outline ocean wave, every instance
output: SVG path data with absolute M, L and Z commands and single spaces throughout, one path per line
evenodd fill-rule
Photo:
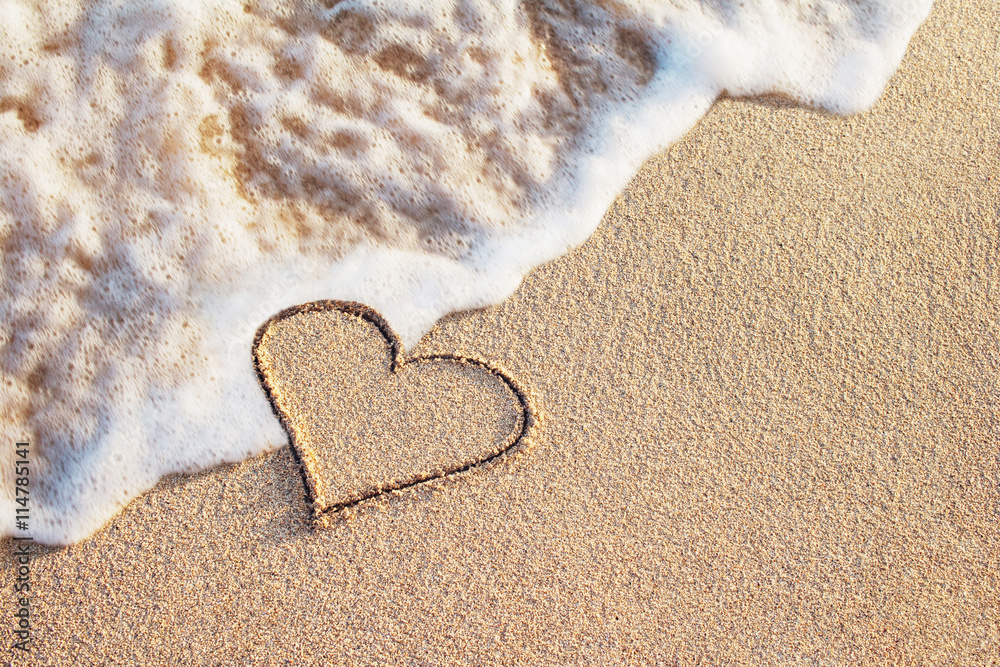
M 876 100 L 930 6 L 926 0 L 754 0 L 446 2 L 114 0 L 26 2 L 0 0 L 0 237 L 3 243 L 0 358 L 4 442 L 33 442 L 32 534 L 45 543 L 81 540 L 165 474 L 202 469 L 276 448 L 286 439 L 254 377 L 249 347 L 260 324 L 284 307 L 320 299 L 358 300 L 379 310 L 410 347 L 445 313 L 499 302 L 515 290 L 527 271 L 585 241 L 641 162 L 682 136 L 720 96 L 775 93 L 841 114 L 864 109 Z M 13 455 L 4 456 L 0 507 L 4 535 L 14 534 Z

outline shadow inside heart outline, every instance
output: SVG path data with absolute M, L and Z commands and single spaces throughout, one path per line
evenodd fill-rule
M 473 469 L 488 466 L 520 450 L 537 418 L 527 394 L 506 372 L 484 361 L 466 356 L 449 354 L 437 354 L 406 357 L 401 343 L 385 319 L 371 307 L 355 302 L 324 300 L 291 307 L 276 314 L 259 327 L 253 343 L 254 366 L 261 384 L 275 413 L 289 437 L 292 451 L 298 463 L 305 487 L 306 499 L 312 508 L 314 519 L 318 521 L 325 515 L 355 506 L 364 501 L 424 484 L 451 478 Z M 315 452 L 299 438 L 291 415 L 286 412 L 268 375 L 261 357 L 261 343 L 274 324 L 301 314 L 332 312 L 339 312 L 362 321 L 376 330 L 388 347 L 389 374 L 395 375 L 406 367 L 426 362 L 449 362 L 473 366 L 499 380 L 517 403 L 517 421 L 504 440 L 495 448 L 431 473 L 414 475 L 387 485 L 377 485 L 353 496 L 332 501 L 328 497 L 327 485 L 321 475 Z

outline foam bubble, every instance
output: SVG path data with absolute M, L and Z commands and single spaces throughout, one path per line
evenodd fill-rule
M 930 5 L 929 0 L 895 4 L 886 0 L 616 1 L 528 0 L 279 2 L 275 0 L 43 1 L 0 0 L 0 235 L 4 254 L 0 349 L 3 442 L 27 438 L 34 444 L 31 533 L 43 542 L 66 543 L 82 539 L 166 473 L 197 470 L 275 448 L 286 441 L 253 374 L 250 346 L 258 325 L 285 306 L 325 298 L 362 301 L 380 310 L 410 347 L 447 312 L 495 303 L 509 296 L 529 269 L 584 241 L 641 162 L 685 133 L 724 90 L 737 96 L 776 92 L 841 113 L 863 109 L 877 98 Z M 13 533 L 13 453 L 4 454 L 0 509 L 5 534 Z

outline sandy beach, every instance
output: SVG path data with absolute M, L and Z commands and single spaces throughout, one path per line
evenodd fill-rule
M 3 651 L 2 663 L 42 665 L 403 665 L 927 664 L 992 665 L 1000 663 L 1000 107 L 1000 10 L 993 0 L 942 0 L 918 32 L 880 102 L 869 112 L 842 118 L 776 99 L 722 99 L 686 138 L 644 164 L 586 245 L 532 272 L 514 296 L 495 308 L 449 316 L 407 354 L 470 357 L 502 370 L 525 391 L 536 414 L 519 451 L 450 478 L 365 500 L 314 523 L 299 463 L 291 449 L 195 475 L 172 477 L 136 500 L 92 538 L 67 548 L 32 547 L 32 652 Z M 340 312 L 289 318 L 266 336 L 262 368 L 273 380 L 301 446 L 313 448 L 317 478 L 361 493 L 384 479 L 401 480 L 409 473 L 381 468 L 405 460 L 429 472 L 485 455 L 482 440 L 505 442 L 518 420 L 518 407 L 488 373 L 471 378 L 462 366 L 415 364 L 390 379 L 386 363 L 362 368 L 364 358 L 389 359 L 388 347 L 350 360 L 329 353 Z M 354 468 L 343 469 L 328 442 L 348 429 L 355 440 Z M 14 610 L 12 543 L 3 545 L 3 609 Z M 14 617 L 4 611 L 9 646 Z M 378 431 L 378 452 L 363 444 Z

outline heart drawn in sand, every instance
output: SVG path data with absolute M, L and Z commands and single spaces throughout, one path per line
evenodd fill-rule
M 259 329 L 254 345 L 255 366 L 273 407 L 287 432 L 301 468 L 307 495 L 316 518 L 378 496 L 459 474 L 494 463 L 520 449 L 535 419 L 527 396 L 506 373 L 480 360 L 454 355 L 404 357 L 401 343 L 383 318 L 370 308 L 357 303 L 326 301 L 290 308 L 273 317 Z

